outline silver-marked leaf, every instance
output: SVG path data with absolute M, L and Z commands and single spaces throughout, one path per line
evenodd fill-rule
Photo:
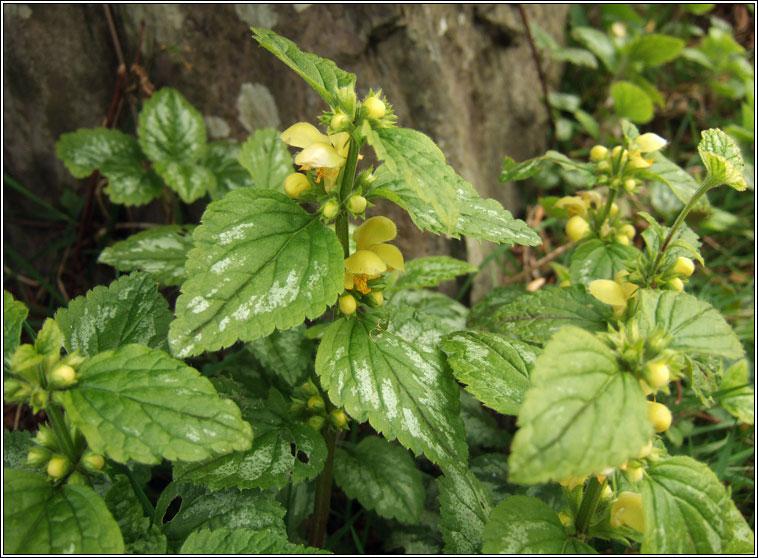
M 30 431 L 20 430 L 8 430 L 3 428 L 3 467 L 10 469 L 33 469 L 27 466 L 26 461 L 28 456 L 29 450 L 32 446 L 32 439 Z
M 743 423 L 750 424 L 754 424 L 755 399 L 751 381 L 750 382 L 747 360 L 743 359 L 735 363 L 725 371 L 719 387 L 720 397 L 719 396 L 721 406 Z
M 375 171 L 376 181 L 370 197 L 377 196 L 384 197 L 406 209 L 417 226 L 421 229 L 458 238 L 463 235 L 495 242 L 541 245 L 541 238 L 521 220 L 516 219 L 495 200 L 481 198 L 473 186 L 457 174 L 446 162 L 444 155 L 429 137 L 417 131 L 403 128 L 381 128 L 367 136 L 379 159 L 386 162 Z
M 357 499 L 364 508 L 375 511 L 384 518 L 394 518 L 404 523 L 417 524 L 424 509 L 424 489 L 421 473 L 417 468 L 414 460 L 407 450 L 378 436 L 368 436 L 355 445 L 347 445 L 335 450 L 334 465 L 334 480 L 349 498 Z
M 744 175 L 744 162 L 739 148 L 731 137 L 719 129 L 710 129 L 701 132 L 702 139 L 698 145 L 698 152 L 709 175 L 709 179 L 714 185 L 725 184 L 739 191 L 745 190 L 747 185 Z
M 3 294 L 3 354 L 4 362 L 8 364 L 16 349 L 19 345 L 22 328 L 28 314 L 28 308 L 21 302 L 14 300 L 13 295 L 4 289 Z
M 272 190 L 283 192 L 283 185 L 285 180 L 290 173 L 294 172 L 291 154 L 285 143 L 280 139 L 278 130 L 270 128 L 258 129 L 242 145 L 238 155 L 238 161 L 248 172 L 252 179 L 254 186 L 261 189 Z
M 306 327 L 302 324 L 294 328 L 280 331 L 275 330 L 271 335 L 249 342 L 247 346 L 254 356 L 267 371 L 283 381 L 285 385 L 293 387 L 303 382 L 308 371 L 312 369 L 314 345 L 312 341 L 305 337 Z
M 535 484 L 594 474 L 618 466 L 639 453 L 654 433 L 648 415 L 647 403 L 636 377 L 619 369 L 616 354 L 592 334 L 579 328 L 567 326 L 556 333 L 538 358 L 531 373 L 532 386 L 527 393 L 518 415 L 519 429 L 514 437 L 509 463 L 511 481 L 523 484 Z
M 642 500 L 644 512 L 645 533 L 641 551 L 646 554 L 721 554 L 729 541 L 729 525 L 727 518 L 729 499 L 724 487 L 713 472 L 705 465 L 685 456 L 677 456 L 656 463 L 647 468 L 642 491 Z
M 476 476 L 468 469 L 460 470 L 454 466 L 444 469 L 444 475 L 437 479 L 439 490 L 440 512 L 441 516 L 440 527 L 445 543 L 444 553 L 469 555 L 479 553 L 481 549 L 483 531 L 490 515 L 491 507 L 491 500 L 489 495 L 480 483 Z
M 570 270 L 571 276 L 570 280 L 572 284 L 581 284 L 588 285 L 592 280 L 603 279 L 613 280 L 618 272 L 626 269 L 625 261 L 633 259 L 639 253 L 632 247 L 613 242 L 607 243 L 599 239 L 592 239 L 581 242 L 575 249 L 571 259 Z
M 293 42 L 267 29 L 257 28 L 251 28 L 254 37 L 260 45 L 268 50 L 298 74 L 332 107 L 336 108 L 339 104 L 336 91 L 346 86 L 349 90 L 354 90 L 356 80 L 356 76 L 337 67 L 335 63 L 328 59 L 322 58 L 311 53 L 302 52 Z
M 214 554 L 237 555 L 269 555 L 320 554 L 330 554 L 329 550 L 324 550 L 292 543 L 284 536 L 278 533 L 260 530 L 219 528 L 213 530 L 205 529 L 193 531 L 186 540 L 179 551 L 180 554 L 206 555 Z
M 175 191 L 184 203 L 192 203 L 217 187 L 216 178 L 212 172 L 204 167 L 193 163 L 170 161 L 160 161 L 155 163 L 155 168 L 157 172 L 163 179 L 168 187 Z
M 157 290 L 154 278 L 144 273 L 133 273 L 122 277 L 107 286 L 97 286 L 86 294 L 71 301 L 67 308 L 59 309 L 55 314 L 55 320 L 64 334 L 64 345 L 69 353 L 78 350 L 84 356 L 91 356 L 103 351 L 120 347 L 132 343 L 138 343 L 154 349 L 167 349 L 167 332 L 171 317 L 167 302 Z
M 161 162 L 193 163 L 203 155 L 206 141 L 206 133 L 205 124 L 201 114 L 175 89 L 162 88 L 145 102 L 139 117 L 138 133 L 140 146 L 145 154 L 155 163 Z
M 344 408 L 359 423 L 368 420 L 375 429 L 389 439 L 397 439 L 417 455 L 424 454 L 435 463 L 448 464 L 465 463 L 467 456 L 464 427 L 460 417 L 459 389 L 451 374 L 445 368 L 442 353 L 426 345 L 410 344 L 397 336 L 356 318 L 336 320 L 325 333 L 316 355 L 316 370 L 333 403 Z
M 97 262 L 113 266 L 120 271 L 125 272 L 139 270 L 147 272 L 154 276 L 159 283 L 169 286 L 178 285 L 185 279 L 184 265 L 187 254 L 192 246 L 191 234 L 195 227 L 188 225 L 167 225 L 148 229 L 135 234 L 104 249 Z
M 125 552 L 132 554 L 165 554 L 167 550 L 167 542 L 157 525 L 151 523 L 152 517 L 146 517 L 143 508 L 132 487 L 131 483 L 125 475 L 118 475 L 111 487 L 105 495 L 105 502 L 118 524 L 125 543 Z
M 638 298 L 639 302 L 633 318 L 637 322 L 641 337 L 652 334 L 656 327 L 662 327 L 667 334 L 673 337 L 668 348 L 695 354 L 709 354 L 734 359 L 741 358 L 745 354 L 742 345 L 731 327 L 717 310 L 707 302 L 701 301 L 689 294 L 682 292 L 640 290 Z
M 502 453 L 485 453 L 475 457 L 470 460 L 470 470 L 479 479 L 481 486 L 491 494 L 493 505 L 496 505 L 506 498 L 512 495 L 513 489 L 507 482 L 507 460 L 508 456 Z
M 755 536 L 753 532 L 742 514 L 737 508 L 731 498 L 727 506 L 726 520 L 730 534 L 729 538 L 726 542 L 724 549 L 724 554 L 747 554 L 751 555 L 755 554 Z
M 172 352 L 182 358 L 230 346 L 238 340 L 249 341 L 269 335 L 275 328 L 288 329 L 322 314 L 328 305 L 332 305 L 343 288 L 344 272 L 343 251 L 335 233 L 321 223 L 318 215 L 311 215 L 284 194 L 257 189 L 243 189 L 230 192 L 225 198 L 210 204 L 193 236 L 195 247 L 189 254 L 185 267 L 189 279 L 182 285 L 182 293 L 176 303 L 177 319 L 171 324 L 169 339 Z
M 458 276 L 475 272 L 479 269 L 470 263 L 447 256 L 430 256 L 432 257 L 417 258 L 405 263 L 405 272 L 399 272 L 398 278 L 392 286 L 393 289 L 407 289 L 438 286 L 441 281 L 452 279 Z
M 164 533 L 172 545 L 179 546 L 193 531 L 225 529 L 234 530 L 241 529 L 262 530 L 274 535 L 286 537 L 286 531 L 283 519 L 286 511 L 275 499 L 275 493 L 268 491 L 230 489 L 212 492 L 208 488 L 173 482 L 164 489 L 155 507 L 155 523 L 162 526 Z M 168 521 L 165 517 L 168 507 L 177 498 L 181 498 L 181 504 L 177 513 Z
M 74 554 L 123 554 L 124 544 L 118 525 L 111 515 L 102 499 L 88 486 L 70 485 L 54 488 L 48 481 L 47 476 L 38 472 L 4 469 L 3 488 L 3 554 L 37 554 L 41 555 Z
M 210 143 L 207 146 L 201 162 L 202 166 L 209 170 L 215 176 L 215 188 L 209 191 L 212 199 L 221 199 L 231 190 L 256 186 L 250 174 L 240 163 L 238 159 L 241 149 L 239 143 L 219 141 Z
M 525 294 L 502 306 L 496 310 L 489 321 L 491 330 L 505 334 L 528 343 L 545 344 L 557 330 L 566 325 L 573 325 L 589 331 L 605 331 L 607 322 L 611 316 L 611 308 L 589 295 L 582 286 L 573 286 L 568 288 L 546 287 L 534 293 Z
M 510 437 L 506 430 L 500 428 L 492 414 L 472 395 L 461 388 L 460 394 L 462 407 L 461 416 L 465 426 L 467 443 L 469 447 L 478 446 L 497 448 L 504 448 L 510 443 Z
M 148 464 L 159 463 L 161 459 L 195 461 L 206 459 L 212 456 L 250 448 L 252 437 L 250 425 L 242 419 L 239 408 L 230 400 L 220 398 L 209 380 L 192 368 L 162 352 L 139 345 L 127 345 L 114 351 L 100 352 L 79 367 L 76 386 L 62 393 L 61 398 L 68 415 L 85 436 L 91 449 L 122 463 L 131 459 Z
M 198 463 L 174 463 L 173 481 L 204 485 L 213 490 L 236 487 L 240 489 L 280 487 L 315 478 L 323 467 L 327 454 L 326 445 L 320 433 L 308 425 L 289 416 L 289 406 L 279 392 L 272 388 L 265 406 L 259 409 L 247 409 L 245 415 L 253 427 L 254 441 L 250 450 L 220 456 Z
M 494 288 L 489 291 L 472 307 L 467 320 L 467 324 L 478 329 L 491 329 L 497 321 L 493 320 L 493 316 L 499 308 L 515 300 L 519 297 L 528 293 L 521 285 L 511 285 L 509 286 L 499 286 Z
M 453 333 L 443 338 L 440 345 L 448 357 L 448 363 L 452 368 L 457 380 L 466 385 L 465 389 L 487 406 L 503 414 L 517 414 L 520 406 L 529 387 L 529 370 L 537 357 L 537 350 L 525 343 L 497 334 L 472 330 Z
M 411 343 L 420 343 L 435 346 L 444 335 L 464 328 L 468 309 L 457 301 L 441 293 L 426 290 L 401 291 L 393 295 L 391 300 L 387 307 L 389 314 L 389 320 L 388 331 Z
M 541 554 L 554 555 L 567 553 L 568 541 L 566 531 L 556 512 L 545 503 L 537 498 L 520 495 L 515 495 L 505 499 L 493 509 L 489 521 L 484 528 L 482 552 L 486 554 Z

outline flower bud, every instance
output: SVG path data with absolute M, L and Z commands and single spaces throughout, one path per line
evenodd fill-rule
M 636 236 L 636 230 L 633 225 L 627 223 L 623 225 L 619 228 L 619 233 L 625 236 L 631 240 Z
M 633 193 L 636 190 L 637 186 L 637 181 L 633 178 L 629 178 L 624 181 L 624 186 L 625 190 L 629 193 Z
M 655 430 L 660 433 L 667 431 L 672 422 L 672 415 L 669 409 L 665 405 L 655 402 L 648 401 L 648 415 L 650 420 L 653 424 Z
M 613 491 L 610 485 L 606 484 L 601 494 L 601 498 L 604 500 L 609 500 L 613 495 Z
M 39 427 L 39 429 L 34 439 L 34 442 L 39 445 L 51 449 L 58 449 L 58 442 L 56 437 L 52 429 L 44 425 Z
M 621 492 L 611 508 L 610 515 L 610 525 L 613 527 L 619 527 L 622 525 L 626 525 L 639 532 L 644 532 L 644 516 L 642 502 L 642 495 L 630 492 Z
M 58 479 L 66 475 L 71 470 L 72 466 L 70 462 L 66 457 L 59 455 L 55 455 L 49 460 L 47 468 L 47 473 L 54 479 Z
M 328 219 L 334 218 L 337 214 L 339 210 L 339 205 L 336 201 L 332 200 L 328 200 L 322 207 L 321 211 L 323 216 Z
M 323 426 L 325 422 L 325 417 L 318 415 L 314 415 L 309 418 L 308 423 L 310 426 L 316 430 L 320 430 Z
M 633 143 L 633 146 L 639 148 L 640 152 L 647 153 L 657 151 L 664 147 L 668 141 L 654 133 L 645 133 L 636 138 Z
M 684 284 L 680 278 L 677 277 L 668 281 L 669 285 L 675 289 L 677 291 L 681 292 L 684 288 Z
M 46 448 L 37 446 L 30 449 L 27 456 L 26 465 L 35 468 L 43 468 L 48 462 L 52 454 L 51 451 Z
M 606 172 L 610 170 L 611 170 L 611 165 L 609 161 L 607 160 L 602 160 L 597 163 L 596 168 L 598 171 L 602 172 Z M 608 180 L 607 179 L 607 177 L 602 177 L 600 178 L 605 178 L 606 180 L 602 181 L 598 181 L 602 183 Z
M 337 428 L 343 428 L 347 423 L 347 416 L 343 409 L 336 409 L 330 413 L 328 417 L 330 423 Z
M 336 93 L 336 96 L 340 106 L 346 113 L 352 119 L 355 115 L 357 99 L 354 87 L 345 86 L 338 89 Z
M 673 271 L 684 277 L 688 277 L 693 274 L 694 270 L 694 263 L 691 259 L 681 256 L 677 258 Z
M 625 235 L 617 235 L 613 238 L 616 242 L 625 246 L 629 246 L 631 243 L 631 241 L 629 237 Z
M 298 199 L 303 192 L 311 188 L 310 183 L 305 175 L 301 173 L 292 173 L 285 178 L 284 186 L 285 192 L 291 199 Z
M 628 470 L 628 477 L 631 482 L 635 484 L 639 482 L 643 478 L 644 474 L 644 470 L 641 466 L 636 468 L 632 468 Z
M 333 132 L 340 132 L 346 130 L 349 126 L 350 122 L 350 118 L 342 112 L 335 113 L 330 122 L 330 126 Z
M 377 305 L 377 306 L 381 306 L 383 302 L 384 298 L 383 293 L 380 291 L 372 290 L 369 294 L 369 295 L 374 301 Z
M 54 369 L 50 374 L 49 379 L 49 386 L 52 388 L 61 388 L 69 386 L 76 382 L 76 371 L 70 366 L 65 364 L 61 364 Z
M 357 308 L 357 303 L 354 297 L 350 294 L 346 294 L 339 298 L 339 305 L 340 309 L 344 314 L 349 315 L 354 314 Z
M 105 463 L 104 457 L 101 455 L 88 450 L 82 459 L 82 463 L 85 468 L 89 470 L 94 472 L 99 471 L 104 467 Z
M 36 389 L 32 394 L 30 403 L 31 403 L 33 410 L 35 414 L 41 409 L 45 408 L 49 400 L 49 392 L 41 389 Z
M 586 220 L 579 216 L 575 216 L 567 221 L 565 232 L 572 242 L 577 242 L 590 232 L 590 226 Z
M 377 97 L 373 96 L 364 100 L 363 107 L 366 109 L 368 118 L 373 119 L 380 119 L 385 115 L 386 109 L 385 103 Z
M 571 284 L 570 280 L 564 280 L 559 283 L 559 287 L 570 287 L 571 285 Z
M 87 486 L 88 484 L 87 478 L 84 475 L 77 471 L 75 471 L 67 478 L 66 483 L 68 485 L 74 485 Z
M 366 208 L 367 204 L 366 198 L 358 194 L 353 194 L 348 200 L 347 204 L 348 210 L 354 214 L 359 214 L 363 212 Z
M 638 459 L 643 459 L 647 457 L 651 452 L 653 448 L 653 441 L 651 440 L 641 449 L 637 456 Z
M 310 397 L 307 403 L 307 408 L 310 410 L 319 410 L 324 409 L 324 402 L 322 398 L 317 395 L 313 395 L 315 396 Z
M 629 152 L 620 145 L 614 147 L 611 152 L 612 158 L 619 161 L 617 162 L 620 166 L 625 164 L 629 158 Z
M 609 211 L 609 215 L 612 219 L 614 217 L 618 214 L 619 210 L 619 209 L 618 205 L 614 202 L 612 202 Z
M 591 148 L 589 155 L 591 161 L 600 161 L 606 158 L 608 154 L 608 149 L 604 146 L 600 145 L 596 145 Z
M 668 384 L 670 380 L 670 371 L 668 366 L 664 363 L 659 361 L 660 362 L 651 362 L 647 364 L 645 372 L 646 381 L 650 386 L 655 388 L 664 386 Z

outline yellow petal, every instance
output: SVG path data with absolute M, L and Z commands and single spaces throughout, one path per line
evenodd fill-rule
M 295 159 L 295 163 L 300 166 L 311 169 L 314 168 L 338 168 L 344 164 L 345 159 L 339 155 L 331 145 L 319 142 L 311 144 L 298 154 Z
M 345 290 L 352 290 L 354 287 L 354 278 L 353 274 L 352 274 L 346 270 L 344 279 L 343 284 Z
M 388 268 L 397 269 L 404 271 L 404 261 L 402 253 L 396 246 L 388 244 L 373 244 L 368 249 L 376 254 L 384 261 Z
M 349 148 L 349 144 L 350 134 L 347 132 L 342 132 L 338 133 L 329 135 L 329 140 L 331 144 L 340 156 L 346 158 L 348 153 Z
M 367 220 L 354 230 L 353 237 L 359 250 L 367 249 L 369 246 L 391 240 L 395 238 L 397 234 L 396 225 L 389 219 L 382 216 L 376 216 Z
M 619 284 L 614 281 L 608 280 L 594 280 L 589 285 L 590 294 L 604 303 L 614 306 L 624 306 L 626 303 L 626 297 L 623 289 Z
M 588 203 L 579 197 L 577 196 L 567 196 L 558 200 L 553 206 L 557 208 L 565 208 L 570 217 L 576 215 L 585 216 L 587 212 Z
M 326 135 L 322 133 L 313 125 L 305 122 L 300 122 L 291 126 L 280 135 L 281 140 L 294 147 L 305 148 L 314 143 L 322 143 L 329 144 L 329 139 Z
M 633 143 L 634 147 L 638 147 L 641 152 L 646 153 L 657 151 L 666 145 L 667 141 L 663 138 L 654 133 L 645 133 L 636 138 Z
M 629 161 L 629 165 L 633 168 L 638 169 L 647 168 L 652 166 L 654 159 L 646 159 L 642 157 L 639 153 L 631 153 Z
M 367 250 L 358 250 L 345 260 L 345 266 L 348 271 L 354 275 L 372 275 L 379 274 L 386 271 L 387 267 L 383 260 L 378 255 L 371 251 Z
M 640 532 L 644 532 L 644 517 L 642 501 L 642 495 L 630 492 L 620 492 L 618 499 L 612 504 L 610 515 L 610 523 L 614 528 L 624 524 Z

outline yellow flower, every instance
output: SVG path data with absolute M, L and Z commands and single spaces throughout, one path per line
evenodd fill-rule
M 667 141 L 656 134 L 652 133 L 645 133 L 636 138 L 630 145 L 629 158 L 629 165 L 633 168 L 639 169 L 650 167 L 653 163 L 654 159 L 646 159 L 642 157 L 642 153 L 651 153 L 659 150 L 666 145 Z
M 625 269 L 616 274 L 615 280 L 595 280 L 590 283 L 588 288 L 591 295 L 603 302 L 610 305 L 614 308 L 614 315 L 620 317 L 623 313 L 627 305 L 627 301 L 635 296 L 638 289 L 638 286 L 623 279 L 628 273 Z
M 565 196 L 557 201 L 554 205 L 555 208 L 565 208 L 569 217 L 577 216 L 577 215 L 582 217 L 586 216 L 589 203 L 583 199 L 577 196 Z
M 371 290 L 365 282 L 378 277 L 384 272 L 396 269 L 404 270 L 404 262 L 402 254 L 396 246 L 383 243 L 395 238 L 397 233 L 395 224 L 389 219 L 378 215 L 367 220 L 354 231 L 353 237 L 356 243 L 356 250 L 345 262 L 346 272 L 345 287 L 352 283 L 353 287 L 363 294 L 368 294 Z
M 620 493 L 618 499 L 613 503 L 610 513 L 610 525 L 613 527 L 619 527 L 622 525 L 626 525 L 639 532 L 644 532 L 644 516 L 642 502 L 642 495 L 635 493 L 625 491 Z
M 323 134 L 314 126 L 308 123 L 300 122 L 290 127 L 281 134 L 281 139 L 290 146 L 302 148 L 295 158 L 295 164 L 299 166 L 301 170 L 310 170 L 315 169 L 317 173 L 316 183 L 323 178 L 326 191 L 329 192 L 335 184 L 341 168 L 345 163 L 347 153 L 349 146 L 349 134 L 345 132 L 328 135 Z

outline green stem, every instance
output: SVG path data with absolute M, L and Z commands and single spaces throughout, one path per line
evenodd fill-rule
M 359 151 L 360 148 L 355 140 L 351 139 L 347 158 L 342 175 L 342 181 L 339 192 L 340 210 L 336 218 L 335 229 L 337 235 L 343 247 L 344 258 L 349 258 L 348 215 L 343 205 L 352 192 L 354 183 Z
M 605 221 L 608 217 L 611 208 L 617 193 L 616 189 L 611 188 L 608 196 L 607 201 L 600 218 L 598 223 L 596 220 L 596 227 L 598 234 L 600 231 L 600 229 Z
M 58 440 L 59 444 L 67 459 L 74 465 L 77 463 L 78 459 L 73 442 L 60 409 L 57 404 L 51 402 L 45 409 L 51 425 Z
M 134 492 L 141 504 L 145 515 L 149 518 L 151 524 L 154 522 L 155 510 L 144 491 L 129 467 L 120 463 L 108 459 L 108 463 L 117 473 L 124 474 L 128 479 Z
M 583 534 L 587 533 L 606 484 L 606 479 L 601 484 L 594 475 L 592 476 L 584 493 L 580 507 L 575 519 L 575 525 L 578 533 Z
M 706 176 L 706 179 L 677 217 L 668 234 L 660 248 L 656 257 L 648 271 L 647 279 L 649 280 L 655 275 L 669 245 L 677 231 L 691 210 L 703 195 L 710 189 L 717 185 Z
M 328 452 L 324 468 L 321 472 L 317 480 L 315 499 L 313 520 L 310 531 L 308 544 L 314 547 L 321 548 L 324 542 L 329 512 L 332 487 L 334 457 L 334 453 L 336 442 L 336 431 L 328 427 L 325 436 L 325 440 Z

